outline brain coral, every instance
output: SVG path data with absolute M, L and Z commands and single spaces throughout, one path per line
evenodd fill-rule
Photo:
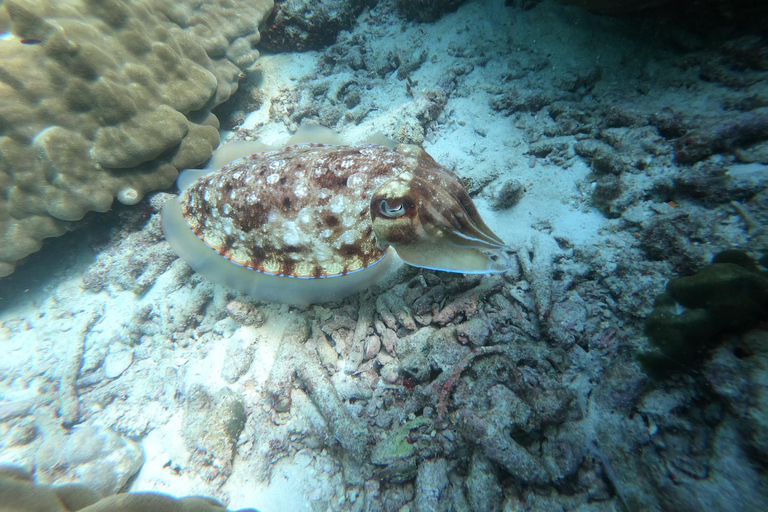
M 253 64 L 259 53 L 253 48 L 259 39 L 258 25 L 273 8 L 272 0 L 5 0 L 0 0 L 0 235 L 0 277 L 12 273 L 18 260 L 40 249 L 43 238 L 62 235 L 67 221 L 79 220 L 89 211 L 107 211 L 115 198 L 126 204 L 136 204 L 146 192 L 170 187 L 179 170 L 205 162 L 219 142 L 218 121 L 210 110 L 230 97 L 236 89 L 241 70 Z

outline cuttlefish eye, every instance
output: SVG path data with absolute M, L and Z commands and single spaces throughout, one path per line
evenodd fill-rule
M 382 199 L 379 204 L 379 212 L 384 216 L 390 218 L 397 218 L 402 216 L 406 213 L 407 209 L 406 202 L 401 199 L 392 200 L 391 199 L 389 203 L 386 199 Z
M 453 173 L 438 164 L 421 149 L 404 146 L 397 146 L 410 156 L 409 150 L 415 153 L 418 160 L 416 166 L 397 175 L 375 190 L 371 202 L 371 217 L 373 232 L 380 247 L 392 247 L 403 261 L 414 266 L 438 270 L 467 273 L 487 273 L 504 272 L 512 266 L 506 254 L 507 247 L 501 239 L 491 231 L 482 219 L 461 180 Z

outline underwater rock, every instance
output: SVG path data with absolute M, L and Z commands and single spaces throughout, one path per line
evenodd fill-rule
M 152 196 L 150 208 L 122 213 L 122 219 L 127 225 L 136 224 L 143 225 L 142 229 L 129 234 L 120 241 L 114 251 L 103 251 L 98 254 L 95 262 L 91 264 L 83 279 L 86 290 L 95 293 L 104 290 L 111 294 L 124 290 L 130 290 L 139 296 L 145 294 L 157 280 L 178 257 L 167 244 L 161 243 L 163 236 L 158 215 L 151 215 L 158 211 L 164 201 L 171 197 L 169 194 L 160 193 Z
M 646 333 L 656 350 L 638 355 L 645 369 L 657 375 L 664 368 L 688 365 L 708 352 L 723 332 L 743 332 L 768 315 L 768 276 L 765 271 L 758 270 L 756 264 L 742 251 L 726 251 L 715 256 L 712 263 L 691 276 L 674 279 L 668 283 L 666 292 L 656 298 L 654 309 L 646 321 Z
M 119 377 L 133 362 L 134 353 L 133 348 L 122 343 L 118 342 L 110 343 L 103 365 L 105 378 L 113 379 Z
M 197 465 L 196 469 L 207 480 L 225 480 L 231 474 L 235 446 L 245 425 L 246 413 L 241 399 L 230 388 L 224 388 L 214 394 L 208 393 L 204 388 L 197 386 L 191 390 L 185 404 L 182 433 L 186 443 L 192 452 Z
M 750 447 L 750 454 L 764 464 L 768 461 L 768 331 L 758 329 L 739 336 L 730 337 L 724 344 L 715 349 L 703 368 L 703 374 L 714 392 L 721 400 L 725 411 L 731 418 L 738 418 L 743 444 Z
M 619 216 L 619 212 L 614 211 L 613 201 L 621 195 L 623 189 L 622 182 L 619 176 L 608 174 L 599 177 L 593 184 L 591 196 L 591 201 L 593 205 L 607 215 L 608 217 L 615 218 Z
M 532 90 L 520 88 L 512 88 L 491 101 L 491 107 L 504 115 L 510 115 L 520 112 L 538 112 L 545 107 L 553 102 L 555 99 L 546 92 L 542 92 L 538 90 Z
M 599 145 L 595 150 L 592 156 L 592 160 L 591 167 L 597 174 L 602 175 L 610 174 L 619 175 L 626 171 L 627 165 L 622 158 L 620 158 L 616 152 L 603 145 Z
M 727 343 L 714 349 L 711 356 L 703 368 L 703 375 L 715 394 L 721 398 L 730 412 L 739 417 L 743 417 L 746 413 L 749 396 L 749 372 L 748 365 L 751 357 L 741 358 L 736 355 L 734 347 Z
M 321 49 L 333 43 L 340 31 L 350 29 L 356 18 L 365 7 L 375 3 L 371 0 L 312 1 L 304 0 L 277 0 L 271 15 L 267 18 L 260 43 L 260 47 L 269 52 L 301 52 Z
M 222 370 L 222 377 L 230 384 L 235 382 L 241 377 L 247 373 L 254 359 L 255 351 L 256 334 L 253 328 L 240 328 L 228 339 L 225 357 Z
M 708 255 L 704 248 L 699 245 L 692 243 L 692 239 L 705 239 L 708 227 L 704 225 L 700 216 L 695 216 L 669 208 L 664 210 L 644 221 L 640 235 L 640 246 L 650 261 L 666 261 L 679 274 L 690 274 L 700 269 L 706 261 Z
M 518 480 L 524 483 L 542 485 L 550 482 L 552 477 L 539 459 L 517 443 L 507 432 L 507 426 L 499 426 L 495 421 L 471 411 L 464 411 L 460 416 L 460 426 L 466 438 L 474 442 L 481 448 L 484 455 L 498 464 Z
M 673 110 L 669 107 L 665 107 L 659 111 L 652 114 L 649 118 L 649 122 L 656 127 L 661 135 L 667 139 L 675 139 L 686 133 L 688 129 L 687 124 L 681 112 Z
M 431 343 L 430 339 L 437 330 L 432 327 L 424 327 L 416 331 L 405 336 L 400 337 L 395 341 L 394 352 L 401 358 L 412 355 L 426 356 L 429 352 Z
M 329 371 L 333 373 L 338 367 L 339 354 L 338 354 L 328 338 L 319 326 L 317 322 L 312 322 L 312 338 L 314 342 L 314 347 L 323 366 Z
M 418 382 L 424 382 L 429 378 L 430 372 L 430 365 L 426 356 L 418 353 L 411 353 L 401 358 L 401 370 L 409 377 Z
M 400 376 L 400 369 L 399 364 L 393 362 L 389 362 L 382 367 L 380 371 L 380 375 L 382 379 L 385 382 L 389 384 L 393 384 L 397 382 Z
M 352 337 L 347 339 L 350 341 L 342 348 L 342 354 L 345 358 L 344 369 L 346 373 L 351 373 L 357 370 L 364 359 L 370 359 L 374 357 L 380 347 L 380 343 L 376 347 L 376 340 L 381 341 L 376 336 L 370 341 L 367 336 L 369 330 L 373 323 L 375 311 L 375 302 L 373 297 L 374 293 L 368 292 L 361 297 L 354 329 Z
M 277 363 L 273 365 L 264 387 L 272 408 L 276 413 L 291 411 L 292 403 L 291 393 L 293 378 L 297 379 L 326 423 L 328 428 L 333 434 L 333 438 L 346 450 L 355 457 L 366 457 L 369 450 L 370 433 L 366 425 L 357 418 L 345 405 L 339 392 L 321 362 L 316 351 L 307 346 L 310 330 L 305 317 L 294 314 L 290 325 L 283 334 L 275 359 Z
M 70 335 L 70 341 L 66 346 L 66 354 L 61 362 L 60 377 L 58 393 L 59 405 L 59 414 L 62 426 L 68 428 L 81 422 L 84 418 L 84 411 L 80 402 L 80 390 L 77 385 L 77 381 L 84 363 L 86 343 L 86 339 L 92 327 L 102 318 L 103 310 L 98 306 L 87 311 L 81 312 L 76 318 L 75 324 Z
M 454 332 L 458 341 L 463 344 L 469 344 L 473 346 L 482 346 L 486 344 L 490 337 L 493 326 L 490 320 L 484 315 L 478 315 L 458 325 L 457 325 Z
M 489 296 L 499 291 L 503 285 L 503 279 L 485 279 L 476 286 L 453 298 L 453 300 L 445 305 L 433 318 L 433 322 L 439 325 L 444 326 L 450 323 L 457 323 L 464 319 L 469 319 L 477 313 L 485 299 Z
M 713 126 L 691 130 L 681 137 L 675 143 L 675 161 L 681 164 L 692 164 L 705 159 L 714 154 L 726 152 L 734 152 L 737 148 L 766 140 L 768 136 L 768 108 L 762 107 L 749 112 L 743 112 Z
M 660 486 L 659 496 L 663 510 L 725 510 L 762 511 L 768 508 L 764 479 L 760 468 L 753 463 L 743 446 L 739 428 L 740 419 L 729 419 L 718 426 L 711 437 L 712 451 L 709 470 L 704 478 L 692 478 L 679 472 L 674 482 L 668 482 Z
M 445 492 L 448 485 L 449 462 L 444 458 L 433 458 L 435 459 L 424 460 L 419 464 L 416 479 L 416 492 L 413 503 L 417 512 L 425 512 L 441 510 L 448 508 L 448 497 Z
M 748 444 L 755 450 L 763 464 L 768 463 L 768 331 L 758 331 L 747 334 L 744 344 L 754 353 L 744 360 L 747 371 L 748 392 L 745 398 L 749 406 L 747 412 L 745 429 Z
M 501 510 L 502 502 L 504 498 L 502 488 L 499 481 L 499 476 L 492 462 L 484 455 L 479 450 L 475 450 L 472 455 L 469 474 L 467 478 L 467 492 L 470 503 L 474 510 L 484 510 L 490 512 L 497 512 Z
M 381 347 L 381 341 L 379 337 L 375 335 L 371 335 L 373 336 L 369 336 L 365 339 L 364 352 L 364 359 L 367 360 L 375 358 L 378 354 Z
M 41 483 L 51 484 L 78 483 L 104 496 L 118 492 L 125 484 L 141 467 L 144 461 L 144 457 L 141 447 L 136 443 L 120 436 L 116 433 L 104 427 L 91 425 L 76 426 L 70 435 L 49 435 L 39 447 L 35 456 L 36 476 Z
M 549 335 L 553 337 L 562 348 L 568 348 L 574 343 L 580 340 L 585 330 L 585 325 L 587 321 L 587 305 L 581 297 L 575 293 L 571 293 L 565 300 L 555 303 L 552 307 L 548 322 L 549 328 Z
M 437 20 L 445 14 L 455 11 L 465 0 L 397 0 L 397 8 L 400 13 L 410 20 L 421 22 L 432 22 Z
M 251 326 L 260 327 L 265 321 L 265 315 L 257 308 L 252 304 L 240 301 L 232 301 L 226 305 L 227 313 L 234 321 L 243 326 Z
M 525 193 L 525 185 L 516 179 L 508 179 L 493 192 L 491 203 L 491 208 L 495 210 L 502 210 L 511 208 L 518 203 Z
M 433 423 L 428 418 L 420 417 L 401 425 L 385 438 L 377 443 L 373 449 L 370 456 L 371 463 L 377 466 L 381 466 L 381 473 L 393 482 L 401 482 L 413 478 L 417 469 L 419 459 L 417 455 L 415 446 L 409 442 L 409 437 L 412 431 L 419 429 Z

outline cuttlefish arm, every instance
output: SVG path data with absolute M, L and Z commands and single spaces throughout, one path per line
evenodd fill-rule
M 468 193 L 458 176 L 440 165 L 420 147 L 401 145 L 395 149 L 416 159 L 417 164 L 388 181 L 375 191 L 371 203 L 371 217 L 375 235 L 381 247 L 392 246 L 405 263 L 424 268 L 465 273 L 495 273 L 507 271 L 512 266 L 507 254 L 509 248 L 484 222 Z

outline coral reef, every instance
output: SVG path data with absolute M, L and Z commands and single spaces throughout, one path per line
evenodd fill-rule
M 38 482 L 51 485 L 76 483 L 105 496 L 118 492 L 141 467 L 144 461 L 142 450 L 138 444 L 122 437 L 107 428 L 93 425 L 82 425 L 73 429 L 71 434 L 65 436 L 53 429 L 48 429 L 43 442 L 39 447 L 35 455 L 35 475 Z M 40 422 L 41 427 L 47 424 Z
M 0 248 L 0 276 L 11 274 L 17 261 L 40 249 L 42 239 L 63 234 L 68 222 L 80 220 L 87 211 L 107 211 L 115 198 L 126 204 L 136 204 L 145 193 L 171 186 L 178 170 L 196 165 L 208 159 L 219 141 L 218 122 L 210 109 L 228 99 L 237 88 L 240 71 L 251 65 L 259 54 L 253 47 L 259 41 L 258 25 L 272 7 L 272 0 L 225 2 L 211 2 L 200 8 L 198 2 L 107 1 L 28 2 L 24 0 L 8 0 L 0 11 L 0 25 L 9 27 L 11 36 L 0 41 L 0 104 L 3 109 L 0 175 L 0 235 L 4 242 Z
M 332 44 L 341 30 L 348 30 L 362 10 L 375 2 L 368 0 L 319 1 L 293 0 L 277 0 L 273 11 L 267 20 L 262 39 L 261 46 L 264 50 L 276 52 L 318 50 Z
M 200 386 L 191 389 L 186 399 L 183 429 L 183 435 L 198 462 L 202 476 L 209 481 L 216 479 L 225 480 L 231 473 L 235 445 L 243 429 L 246 417 L 244 407 L 239 397 L 227 387 L 212 395 Z
M 36 484 L 31 475 L 22 469 L 14 466 L 0 466 L 0 495 L 3 501 L 3 509 L 9 512 L 73 512 L 77 511 L 98 512 L 138 512 L 150 510 L 160 512 L 226 512 L 225 508 L 214 499 L 198 497 L 177 499 L 167 495 L 156 493 L 119 494 L 106 497 L 83 486 L 74 484 L 54 487 Z M 257 512 L 250 509 L 244 509 L 240 512 Z

